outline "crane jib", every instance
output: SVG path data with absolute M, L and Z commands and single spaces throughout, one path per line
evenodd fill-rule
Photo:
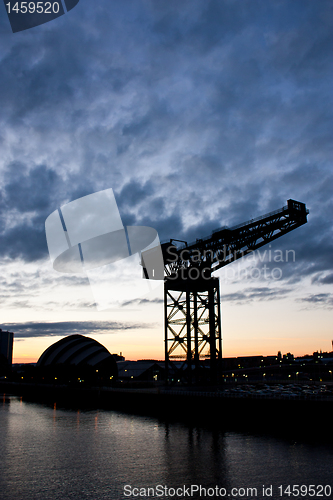
M 171 240 L 167 243 L 162 244 L 162 251 L 164 263 L 164 270 L 157 269 L 148 274 L 158 280 L 168 279 L 198 279 L 199 275 L 194 269 L 200 269 L 200 276 L 206 279 L 211 276 L 211 273 L 243 257 L 306 223 L 308 212 L 304 203 L 289 199 L 286 206 L 264 215 L 230 228 L 224 227 L 213 231 L 211 235 L 190 244 L 183 242 L 182 246 L 178 247 L 172 242 L 180 240 Z M 145 255 L 143 252 L 142 259 L 144 277 L 149 277 L 145 267 Z

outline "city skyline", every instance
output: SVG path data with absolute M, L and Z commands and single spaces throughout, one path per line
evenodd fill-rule
M 230 227 L 283 207 L 290 198 L 305 203 L 310 212 L 307 224 L 216 273 L 221 286 L 223 355 L 227 357 L 291 352 L 297 356 L 320 350 L 330 351 L 333 295 L 332 246 L 332 7 L 330 1 L 297 0 L 265 3 L 258 1 L 193 1 L 158 3 L 147 0 L 128 0 L 125 4 L 103 0 L 97 5 L 80 1 L 72 11 L 48 23 L 13 35 L 4 8 L 0 14 L 1 74 L 0 165 L 0 263 L 1 329 L 14 331 L 14 362 L 35 362 L 45 349 L 66 334 L 81 333 L 99 341 L 112 353 L 122 352 L 126 359 L 164 358 L 163 294 L 162 284 L 148 295 L 120 303 L 110 311 L 98 311 L 87 276 L 57 273 L 52 267 L 47 248 L 44 223 L 49 215 L 70 202 L 105 189 L 113 189 L 123 225 L 153 227 L 162 242 L 173 238 L 190 242 L 210 235 L 217 227 Z M 126 279 L 119 273 L 114 280 Z

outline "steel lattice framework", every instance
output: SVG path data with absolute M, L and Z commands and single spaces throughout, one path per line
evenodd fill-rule
M 210 380 L 215 381 L 221 368 L 222 352 L 222 343 L 219 280 L 211 276 L 213 272 L 256 250 L 306 223 L 308 211 L 305 204 L 290 199 L 284 207 L 275 211 L 230 228 L 224 227 L 217 229 L 209 236 L 189 244 L 185 243 L 179 247 L 174 244 L 175 240 L 162 244 L 164 264 L 164 277 L 156 272 L 157 279 L 164 279 L 165 337 L 165 359 L 166 379 L 168 380 L 171 361 L 178 360 L 178 367 L 173 366 L 173 378 L 186 378 L 189 383 L 194 377 L 198 382 L 201 378 L 202 368 L 206 359 L 210 360 Z M 145 277 L 147 274 L 144 263 L 144 254 L 142 260 Z
M 181 365 L 177 370 L 175 376 L 183 378 L 184 372 L 188 381 L 192 381 L 192 369 L 193 367 L 197 383 L 201 378 L 202 366 L 200 361 L 210 359 L 211 369 L 215 373 L 222 360 L 222 346 L 220 304 L 219 282 L 218 278 L 211 278 L 204 283 L 198 281 L 189 283 L 176 285 L 167 281 L 164 288 L 165 320 L 165 345 L 166 377 L 168 378 L 170 360 L 181 360 Z M 212 357 L 211 353 L 216 353 Z

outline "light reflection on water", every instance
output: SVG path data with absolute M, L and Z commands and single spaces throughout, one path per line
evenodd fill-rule
M 85 411 L 76 411 L 25 402 L 17 398 L 4 396 L 0 405 L 1 456 L 0 465 L 0 500 L 41 500 L 90 499 L 97 500 L 126 498 L 123 494 L 125 485 L 148 488 L 161 484 L 173 488 L 195 484 L 206 488 L 218 486 L 230 490 L 234 487 L 256 487 L 262 499 L 262 485 L 273 485 L 275 492 L 271 498 L 289 498 L 279 496 L 277 488 L 280 484 L 330 484 L 333 459 L 333 450 L 327 446 L 285 441 L 271 437 L 188 426 L 180 423 L 165 423 L 152 418 L 99 410 Z

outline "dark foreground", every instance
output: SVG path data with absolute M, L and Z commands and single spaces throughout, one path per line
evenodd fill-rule
M 172 421 L 185 421 L 189 423 L 222 427 L 237 430 L 257 430 L 284 435 L 315 437 L 319 434 L 325 434 L 325 442 L 333 442 L 330 432 L 323 432 L 330 429 L 333 412 L 333 398 L 269 397 L 256 397 L 228 395 L 217 389 L 206 390 L 157 388 L 114 388 L 75 387 L 24 383 L 0 382 L 0 392 L 4 394 L 14 394 L 28 401 L 41 402 L 69 408 L 91 409 L 96 408 L 121 411 L 134 414 L 153 416 Z

